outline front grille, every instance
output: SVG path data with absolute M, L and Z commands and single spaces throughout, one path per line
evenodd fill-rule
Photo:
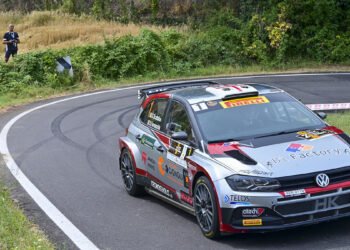
M 335 216 L 341 214 L 348 213 L 350 210 L 350 191 L 343 191 L 342 189 L 338 189 L 335 193 L 326 193 L 321 196 L 311 197 L 309 194 L 302 199 L 283 201 L 278 202 L 274 207 L 274 209 L 277 213 L 286 218 L 296 218 L 302 216 L 309 216 L 309 220 L 318 219 L 322 218 Z
M 278 178 L 279 183 L 280 182 L 281 186 L 278 191 L 285 191 L 301 189 L 312 187 L 317 187 L 317 185 L 315 181 L 315 177 L 320 173 L 324 173 L 328 175 L 330 179 L 330 184 L 333 184 L 341 182 L 350 180 L 350 167 L 345 167 L 341 168 L 335 169 L 319 172 L 317 172 L 306 174 L 301 175 L 284 177 Z

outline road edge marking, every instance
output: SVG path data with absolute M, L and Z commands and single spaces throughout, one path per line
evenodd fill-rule
M 62 212 L 58 210 L 44 194 L 28 179 L 15 162 L 9 151 L 7 143 L 7 136 L 12 126 L 20 119 L 28 114 L 40 109 L 60 103 L 76 99 L 100 94 L 123 91 L 131 89 L 140 88 L 143 86 L 150 86 L 165 85 L 173 83 L 178 83 L 192 81 L 197 81 L 194 79 L 190 80 L 183 80 L 179 81 L 165 82 L 141 85 L 102 91 L 74 96 L 47 103 L 30 109 L 19 114 L 6 123 L 6 124 L 1 131 L 0 136 L 0 153 L 2 154 L 7 167 L 15 178 L 25 190 L 44 212 L 67 236 L 79 249 L 99 249 L 96 245 L 85 236 Z M 243 76 L 219 78 L 212 78 L 200 79 L 201 81 L 205 80 L 236 79 L 241 79 L 271 77 L 302 76 L 331 75 L 349 75 L 350 73 L 318 73 L 310 74 L 304 73 L 306 74 L 280 74 Z

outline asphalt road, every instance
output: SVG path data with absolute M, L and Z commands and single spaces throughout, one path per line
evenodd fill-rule
M 85 97 L 63 102 L 40 109 L 25 116 L 14 124 L 8 134 L 8 149 L 20 168 L 36 187 L 83 233 L 98 247 L 104 249 L 251 249 L 259 248 L 278 249 L 302 248 L 307 249 L 350 249 L 350 219 L 316 225 L 287 231 L 264 234 L 237 235 L 223 238 L 219 241 L 208 240 L 203 237 L 194 217 L 150 196 L 135 198 L 128 196 L 123 187 L 117 160 L 118 145 L 116 140 L 125 133 L 125 129 L 131 121 L 138 108 L 137 89 L 128 89 L 117 92 L 112 92 Z M 225 79 L 219 81 L 227 83 L 242 83 L 253 82 L 266 83 L 282 88 L 306 103 L 325 103 L 350 102 L 350 74 L 346 75 L 296 76 Z M 54 239 L 60 239 L 58 243 L 69 248 L 73 247 L 72 243 L 64 237 L 50 236 Z M 1 124 L 5 124 L 9 119 L 22 110 L 1 116 Z M 50 221 L 43 219 L 38 223 L 45 228 Z M 30 205 L 22 204 L 25 209 Z

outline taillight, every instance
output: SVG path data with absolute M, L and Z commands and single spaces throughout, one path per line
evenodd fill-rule
M 129 134 L 128 133 L 128 128 L 126 128 L 125 131 L 125 135 Z

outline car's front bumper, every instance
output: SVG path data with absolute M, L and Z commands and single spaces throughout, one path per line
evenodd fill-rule
M 350 216 L 350 182 L 337 183 L 326 188 L 315 188 L 295 190 L 291 192 L 265 193 L 241 193 L 234 192 L 222 181 L 216 188 L 221 192 L 217 195 L 223 199 L 220 200 L 221 214 L 221 223 L 226 226 L 220 231 L 225 232 L 261 232 L 279 230 L 313 224 L 345 217 Z M 232 192 L 228 196 L 226 192 Z M 294 194 L 290 196 L 285 194 Z

